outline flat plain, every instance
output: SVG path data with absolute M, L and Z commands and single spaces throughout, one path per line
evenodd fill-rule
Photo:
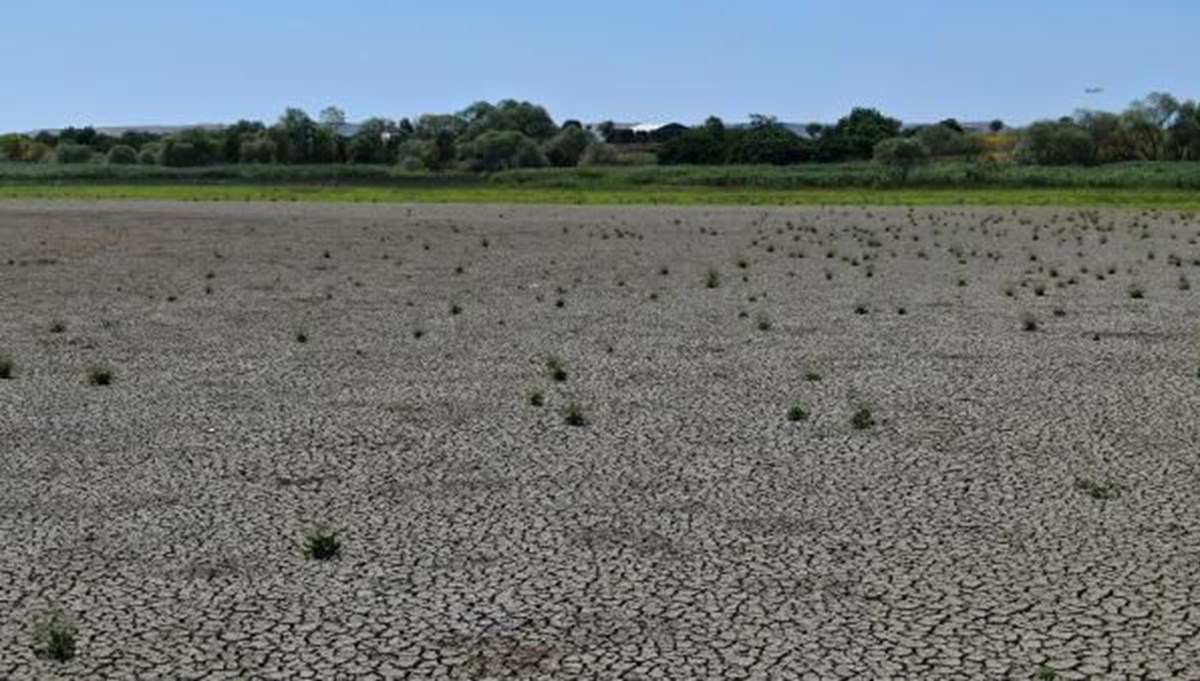
M 1200 220 L 1183 212 L 1061 208 L 516 206 L 66 202 L 0 202 L 0 352 L 11 364 L 0 384 L 0 678 L 1060 678 L 1200 678 L 1200 296 Z M 52 660 L 32 623 L 59 611 L 74 652 Z M 333 559 L 319 561 L 304 548 L 320 527 L 340 545 Z

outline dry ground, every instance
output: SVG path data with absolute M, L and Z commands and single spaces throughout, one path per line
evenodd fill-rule
M 0 678 L 712 677 L 1200 677 L 1200 293 L 1200 222 L 1180 214 L 992 209 L 753 209 L 18 203 L 0 203 L 0 353 L 13 359 L 12 379 L 0 380 Z M 74 621 L 77 654 L 65 663 L 36 656 L 32 619 L 57 608 Z M 342 553 L 333 561 L 306 560 L 301 543 L 320 524 L 336 529 Z M 103 362 L 115 371 L 112 386 L 88 385 L 88 367 Z M 561 410 L 578 402 L 588 425 L 568 426 Z M 566 363 L 566 382 L 550 378 L 548 355 Z M 850 417 L 865 406 L 875 424 L 856 430 Z

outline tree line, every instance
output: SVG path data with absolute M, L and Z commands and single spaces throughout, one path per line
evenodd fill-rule
M 905 173 L 912 167 L 933 158 L 1003 161 L 1040 165 L 1093 165 L 1125 161 L 1190 161 L 1200 159 L 1200 102 L 1179 100 L 1166 93 L 1153 93 L 1117 113 L 1087 110 L 1054 120 L 1041 120 L 1015 131 L 994 120 L 985 131 L 968 130 L 952 118 L 931 125 L 904 127 L 900 121 L 872 108 L 855 108 L 832 125 L 808 124 L 800 135 L 771 116 L 753 114 L 748 125 L 728 126 L 716 116 L 693 128 L 674 123 L 655 130 L 632 130 L 604 122 L 591 131 L 572 119 L 558 125 L 542 106 L 523 101 L 478 102 L 457 113 L 422 115 L 414 120 L 371 118 L 350 130 L 340 109 L 328 107 L 315 119 L 299 108 L 288 108 L 274 124 L 245 120 L 220 128 L 190 128 L 167 135 L 130 131 L 116 137 L 86 127 L 29 135 L 0 135 L 0 158 L 12 161 L 92 162 L 101 160 L 114 164 L 153 164 L 176 167 L 222 164 L 397 164 L 407 169 L 492 171 L 514 168 L 608 164 L 622 161 L 618 150 L 631 144 L 654 150 L 658 164 L 786 164 L 875 160 Z

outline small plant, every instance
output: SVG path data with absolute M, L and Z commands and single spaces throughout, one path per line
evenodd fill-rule
M 1037 319 L 1032 313 L 1026 312 L 1021 316 L 1022 329 L 1027 332 L 1033 332 L 1037 331 L 1039 327 Z
M 804 375 L 804 380 L 811 382 L 814 382 L 822 380 L 822 376 L 818 373 L 813 371 L 807 371 Z
M 807 420 L 809 415 L 808 412 L 801 407 L 797 405 L 791 407 L 788 412 L 787 415 L 788 420 L 792 422 L 797 422 Z
M 307 533 L 303 547 L 304 555 L 310 559 L 325 561 L 330 560 L 338 556 L 341 550 L 341 545 L 336 532 L 327 526 L 322 525 L 314 528 Z
M 13 376 L 14 363 L 12 359 L 4 355 L 0 355 L 0 380 L 4 380 L 11 379 Z
M 456 316 L 462 313 L 463 309 L 460 305 L 456 304 L 452 304 L 450 308 L 450 315 Z
M 1131 299 L 1144 299 L 1144 292 L 1142 288 L 1138 286 L 1134 285 L 1129 288 L 1128 292 Z
M 100 364 L 89 367 L 87 372 L 89 385 L 98 386 L 107 386 L 111 384 L 114 378 L 114 372 L 112 368 L 106 365 Z
M 772 327 L 772 323 L 769 317 L 766 313 L 759 313 L 757 317 L 756 326 L 761 331 L 769 331 Z
M 565 382 L 568 377 L 568 372 L 562 359 L 555 355 L 547 356 L 546 365 L 552 379 L 557 382 Z
M 855 314 L 862 315 L 866 315 L 869 311 L 867 307 L 862 304 L 857 304 L 854 309 Z
M 1055 681 L 1058 677 L 1056 671 L 1045 662 L 1043 662 L 1038 666 L 1037 677 L 1040 681 Z
M 52 322 L 49 328 L 50 333 L 56 334 L 60 334 L 66 331 L 66 326 L 64 322 L 57 320 Z
M 422 338 L 425 334 L 424 330 L 418 328 L 413 331 L 413 337 L 418 340 Z
M 1118 495 L 1118 490 L 1116 486 L 1109 482 L 1100 482 L 1087 478 L 1077 478 L 1075 481 L 1075 488 L 1098 500 L 1109 500 L 1114 498 Z
M 860 430 L 864 430 L 873 426 L 875 422 L 869 409 L 865 407 L 860 407 L 852 416 L 850 422 L 853 428 Z
M 1062 318 L 1066 315 L 1066 311 L 1062 308 L 1055 308 L 1052 312 L 1053 316 Z
M 706 288 L 713 289 L 720 287 L 721 279 L 719 271 L 713 267 L 709 267 L 706 277 Z
M 542 407 L 545 403 L 544 393 L 539 390 L 534 390 L 529 395 L 528 400 L 530 405 L 536 407 Z
M 1177 282 L 1177 288 L 1182 291 L 1187 291 L 1191 288 L 1189 279 L 1184 275 L 1180 275 Z
M 581 427 L 587 425 L 587 420 L 582 407 L 578 402 L 572 402 L 563 410 L 564 422 L 568 425 L 576 427 Z
M 76 650 L 76 632 L 75 625 L 68 616 L 59 609 L 55 608 L 33 615 L 32 630 L 35 655 L 41 658 L 64 662 L 74 657 Z
M 308 338 L 307 334 L 303 331 L 298 331 L 295 336 L 295 341 L 300 344 L 304 344 L 308 342 Z

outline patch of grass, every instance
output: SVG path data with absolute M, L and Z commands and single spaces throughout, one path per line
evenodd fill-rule
M 32 634 L 35 655 L 40 658 L 63 662 L 70 660 L 75 656 L 77 631 L 74 622 L 60 609 L 54 608 L 34 614 L 32 621 Z
M 89 367 L 87 371 L 87 375 L 89 384 L 95 386 L 110 386 L 114 379 L 114 371 L 110 366 L 103 364 L 97 364 Z
M 714 267 L 710 267 L 707 272 L 705 284 L 706 288 L 712 289 L 719 288 L 721 281 L 721 277 L 719 271 Z
M 1027 312 L 1021 315 L 1021 321 L 1022 329 L 1027 332 L 1034 332 L 1038 330 L 1039 326 L 1037 318 L 1031 312 Z
M 49 332 L 53 334 L 60 334 L 66 332 L 66 324 L 59 320 L 54 320 L 49 327 Z
M 563 409 L 564 422 L 568 425 L 575 427 L 579 427 L 586 426 L 588 422 L 582 406 L 577 402 L 572 402 Z
M 339 556 L 341 552 L 341 544 L 336 531 L 326 525 L 320 525 L 308 531 L 304 537 L 303 551 L 305 556 L 310 559 L 324 561 L 331 560 Z
M 568 373 L 565 364 L 561 358 L 555 355 L 549 355 L 546 360 L 546 365 L 551 378 L 556 382 L 565 382 L 568 378 Z
M 1097 500 L 1110 500 L 1115 498 L 1119 492 L 1118 487 L 1110 482 L 1106 481 L 1102 482 L 1087 478 L 1080 477 L 1075 480 L 1074 485 L 1076 489 Z
M 797 405 L 791 407 L 788 412 L 787 415 L 788 420 L 792 422 L 797 422 L 807 420 L 809 416 L 808 412 L 801 407 Z
M 1045 662 L 1038 665 L 1037 678 L 1040 681 L 1055 681 L 1058 677 L 1056 671 Z
M 539 390 L 533 390 L 528 397 L 528 401 L 531 406 L 538 407 L 544 406 L 545 402 L 545 397 L 543 392 Z
M 13 379 L 14 361 L 9 357 L 5 355 L 0 355 L 0 380 L 4 380 Z
M 850 420 L 851 426 L 858 430 L 864 430 L 870 428 L 876 423 L 868 407 L 861 407 L 853 414 Z

